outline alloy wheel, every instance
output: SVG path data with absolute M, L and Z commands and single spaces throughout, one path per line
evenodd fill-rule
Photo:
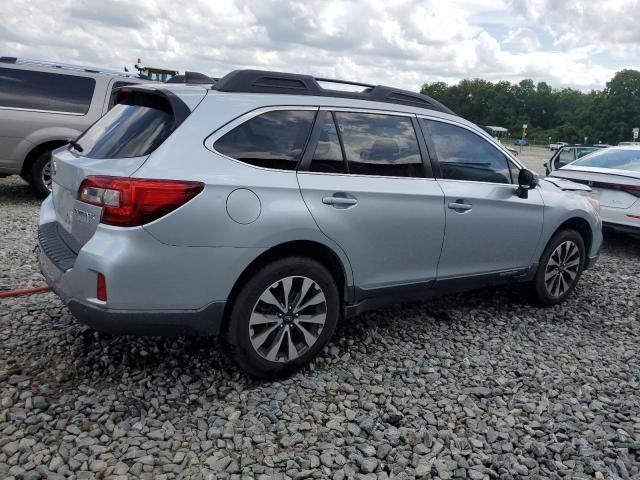
M 544 280 L 545 286 L 549 294 L 555 297 L 560 297 L 566 293 L 573 285 L 579 272 L 581 260 L 580 251 L 576 243 L 568 240 L 561 243 L 555 248 L 548 260 L 545 270 Z
M 249 332 L 251 343 L 255 351 L 263 358 L 272 362 L 288 362 L 301 356 L 315 344 L 323 331 L 327 315 L 327 303 L 324 293 L 317 283 L 308 277 L 300 276 L 289 276 L 276 281 L 263 292 L 254 306 L 249 321 Z

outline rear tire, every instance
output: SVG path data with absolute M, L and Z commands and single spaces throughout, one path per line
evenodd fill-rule
M 31 168 L 29 176 L 29 182 L 32 189 L 37 195 L 43 198 L 49 195 L 51 192 L 52 174 L 51 169 L 51 151 L 45 151 L 37 156 Z
M 552 306 L 565 300 L 575 288 L 581 276 L 585 263 L 585 248 L 582 236 L 576 230 L 566 229 L 555 234 L 548 244 L 543 253 L 535 276 L 530 286 L 535 301 L 544 306 Z
M 290 257 L 267 264 L 254 274 L 242 288 L 233 305 L 227 328 L 227 340 L 235 360 L 248 375 L 255 377 L 277 377 L 300 368 L 311 360 L 330 340 L 335 330 L 340 312 L 340 297 L 335 279 L 326 268 L 316 261 L 306 257 Z

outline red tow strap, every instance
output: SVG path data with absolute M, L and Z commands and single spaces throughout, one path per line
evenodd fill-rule
M 4 291 L 0 291 L 0 298 L 16 297 L 17 296 L 33 294 L 46 292 L 50 290 L 50 286 L 45 285 L 37 287 L 29 288 L 13 290 Z

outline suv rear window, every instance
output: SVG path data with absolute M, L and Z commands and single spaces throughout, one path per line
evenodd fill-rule
M 137 92 L 133 92 L 126 95 L 106 114 L 79 137 L 76 142 L 84 156 L 97 159 L 114 158 L 127 158 L 148 155 L 154 150 L 170 135 L 174 128 L 174 117 L 172 109 L 168 101 L 157 95 Z
M 0 107 L 48 111 L 79 114 L 86 114 L 90 106 L 95 86 L 95 80 L 87 77 L 27 70 L 0 68 Z
M 265 113 L 249 120 L 230 131 L 216 141 L 213 146 L 216 151 L 222 154 L 249 164 L 266 168 L 285 170 L 295 170 L 305 147 L 313 124 L 316 112 L 307 110 L 296 110 L 286 111 L 282 110 Z

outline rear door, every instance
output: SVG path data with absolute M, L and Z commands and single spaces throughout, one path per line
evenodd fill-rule
M 338 244 L 346 253 L 352 266 L 354 279 L 359 288 L 361 297 L 383 294 L 389 287 L 399 287 L 395 294 L 412 285 L 420 289 L 434 280 L 444 232 L 443 193 L 423 163 L 421 152 L 424 148 L 416 134 L 417 121 L 412 116 L 388 113 L 372 113 L 359 111 L 321 110 L 298 177 L 299 184 L 305 203 L 322 232 Z
M 531 264 L 543 228 L 543 202 L 540 193 L 535 189 L 529 191 L 526 199 L 516 196 L 518 168 L 505 154 L 483 137 L 466 127 L 433 119 L 421 118 L 420 122 L 437 166 L 436 176 L 445 196 L 446 228 L 442 252 L 438 268 L 438 279 L 451 279 L 480 275 L 522 274 Z

